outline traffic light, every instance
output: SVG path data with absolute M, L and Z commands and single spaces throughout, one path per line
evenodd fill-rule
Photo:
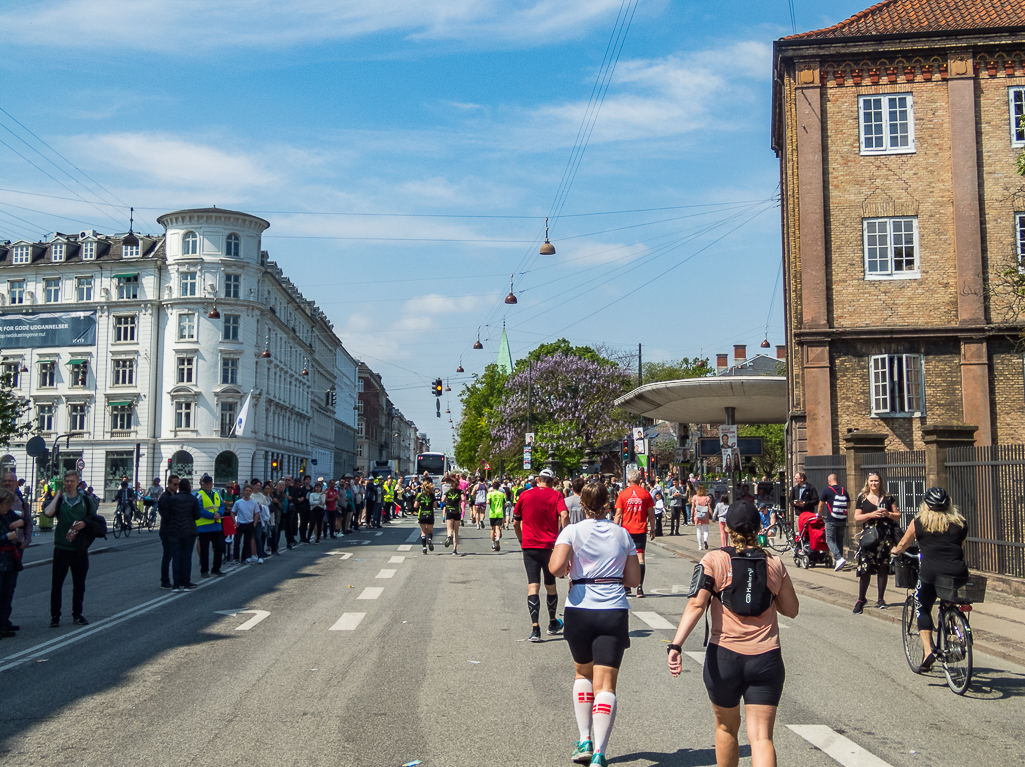
M 279 466 L 279 464 L 278 460 L 274 459 L 271 463 L 272 470 L 277 471 Z
M 171 471 L 172 467 L 172 459 L 168 457 L 167 464 L 167 468 L 169 472 Z
M 443 386 L 442 379 L 436 378 L 433 384 L 433 392 L 436 397 L 441 397 L 443 393 Z
M 630 438 L 628 437 L 623 439 L 622 446 L 622 460 L 627 463 L 630 459 L 630 451 L 631 447 L 630 442 Z

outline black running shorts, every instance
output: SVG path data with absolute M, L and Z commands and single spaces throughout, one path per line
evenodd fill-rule
M 778 706 L 785 681 L 785 668 L 780 648 L 756 655 L 743 655 L 709 643 L 705 657 L 703 677 L 710 701 L 717 706 L 730 709 L 738 706 L 742 697 L 746 705 L 759 705 Z
M 456 510 L 445 509 L 445 520 L 461 521 L 462 517 L 460 510 L 456 509 Z
M 564 635 L 575 663 L 582 664 L 592 663 L 619 669 L 626 648 L 630 647 L 629 628 L 629 610 L 622 609 L 602 610 L 566 607 L 564 613 Z
M 496 518 L 491 516 L 490 521 L 490 527 L 499 527 L 503 525 L 505 521 L 504 517 L 500 517 Z
M 556 580 L 549 570 L 548 564 L 552 553 L 552 549 L 524 548 L 522 551 L 529 584 L 539 584 L 543 579 L 544 585 L 554 585 Z
M 629 534 L 635 545 L 637 551 L 641 552 L 645 551 L 647 540 L 648 542 L 648 537 L 647 533 L 635 534 L 631 533 Z
M 435 525 L 435 516 L 432 512 L 430 515 L 418 517 L 418 523 L 422 525 Z

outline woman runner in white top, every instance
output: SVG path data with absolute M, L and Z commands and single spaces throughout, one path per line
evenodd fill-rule
M 625 649 L 629 646 L 629 610 L 624 588 L 636 587 L 640 582 L 640 567 L 634 542 L 625 529 L 609 520 L 608 490 L 600 482 L 590 482 L 581 490 L 580 503 L 587 518 L 564 528 L 558 537 L 549 564 L 550 572 L 558 578 L 570 574 L 571 585 L 565 605 L 565 637 L 572 653 L 576 673 L 573 688 L 574 708 L 579 730 L 579 738 L 571 758 L 575 763 L 606 766 L 605 752 L 617 710 L 616 687 L 619 669 Z

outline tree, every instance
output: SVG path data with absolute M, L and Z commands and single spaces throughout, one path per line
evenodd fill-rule
M 740 426 L 738 430 L 738 437 L 762 437 L 762 455 L 754 458 L 756 473 L 760 475 L 767 475 L 771 477 L 784 467 L 786 458 L 785 441 L 785 428 L 783 424 L 759 424 Z
M 483 375 L 474 375 L 474 381 L 465 385 L 459 396 L 462 406 L 462 416 L 459 423 L 455 448 L 455 456 L 458 464 L 470 470 L 479 467 L 481 460 L 487 461 L 497 469 L 497 458 L 512 457 L 500 455 L 492 440 L 488 423 L 504 398 L 506 381 L 509 377 L 494 363 L 486 367 Z
M 643 363 L 643 383 L 649 383 L 685 379 L 707 375 L 710 371 L 707 358 L 688 358 L 684 357 L 678 362 L 649 362 Z

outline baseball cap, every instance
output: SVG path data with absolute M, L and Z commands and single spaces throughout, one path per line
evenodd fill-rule
M 725 522 L 727 527 L 732 530 L 738 530 L 746 526 L 755 528 L 756 530 L 761 528 L 761 520 L 757 510 L 752 503 L 748 501 L 741 500 L 733 503 L 729 506 L 726 516 Z
M 212 482 L 213 478 L 208 474 L 204 474 L 201 478 L 201 483 Z
M 555 473 L 551 468 L 545 468 L 540 472 L 539 476 L 541 477 L 553 479 L 557 477 Z
M 528 481 L 532 481 L 536 479 L 535 475 L 529 475 L 528 477 Z

